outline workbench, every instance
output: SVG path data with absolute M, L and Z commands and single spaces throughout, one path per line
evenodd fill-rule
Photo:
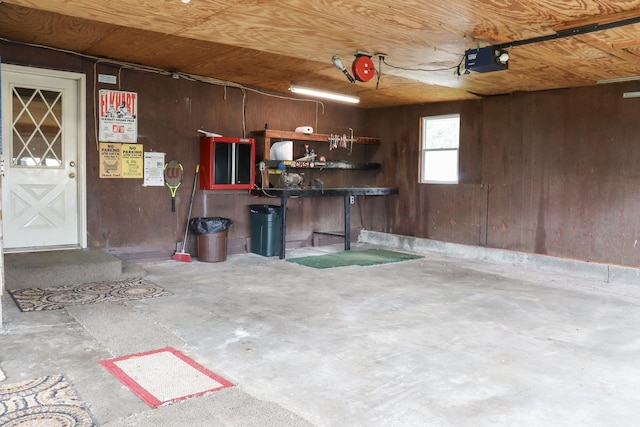
M 279 197 L 281 202 L 281 233 L 282 231 L 279 259 L 285 259 L 286 249 L 286 231 L 287 201 L 289 197 L 336 197 L 340 196 L 344 197 L 344 240 L 345 250 L 350 250 L 350 242 L 351 204 L 350 200 L 351 196 L 382 196 L 399 194 L 399 189 L 394 187 L 346 187 L 344 188 L 273 188 L 257 189 L 251 190 L 251 194 L 255 196 L 268 197 Z

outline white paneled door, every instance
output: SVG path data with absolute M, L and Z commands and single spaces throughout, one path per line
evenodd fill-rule
M 20 251 L 77 248 L 86 246 L 86 231 L 84 217 L 84 141 L 84 75 L 13 66 L 4 64 L 2 70 L 2 148 L 4 168 L 2 195 L 4 246 L 6 251 Z

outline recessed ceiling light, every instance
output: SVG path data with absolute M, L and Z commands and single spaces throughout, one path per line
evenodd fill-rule
M 186 4 L 190 3 L 190 0 L 181 0 L 182 2 L 182 3 Z

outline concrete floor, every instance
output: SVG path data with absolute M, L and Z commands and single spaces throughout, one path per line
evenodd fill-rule
M 97 425 L 116 426 L 505 426 L 636 426 L 640 413 L 640 288 L 637 283 L 610 283 L 495 263 L 460 259 L 426 251 L 422 259 L 369 267 L 348 267 L 320 270 L 253 254 L 234 255 L 220 263 L 182 263 L 171 261 L 145 264 L 146 278 L 172 292 L 172 296 L 121 303 L 81 306 L 50 312 L 20 313 L 9 296 L 4 297 L 4 334 L 0 336 L 0 366 L 10 382 L 64 372 L 91 410 Z M 172 345 L 237 386 L 213 394 L 156 409 L 149 408 L 102 367 L 97 361 Z M 288 250 L 288 257 L 316 254 L 318 248 Z M 340 250 L 332 245 L 319 251 Z M 371 246 L 359 243 L 353 249 Z

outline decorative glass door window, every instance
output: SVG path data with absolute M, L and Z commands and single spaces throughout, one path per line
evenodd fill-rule
M 12 166 L 55 168 L 62 168 L 62 150 L 63 130 L 62 121 L 63 111 L 62 107 L 63 91 L 18 87 L 13 87 L 12 94 L 13 114 L 14 120 L 12 124 L 13 139 L 12 155 Z

